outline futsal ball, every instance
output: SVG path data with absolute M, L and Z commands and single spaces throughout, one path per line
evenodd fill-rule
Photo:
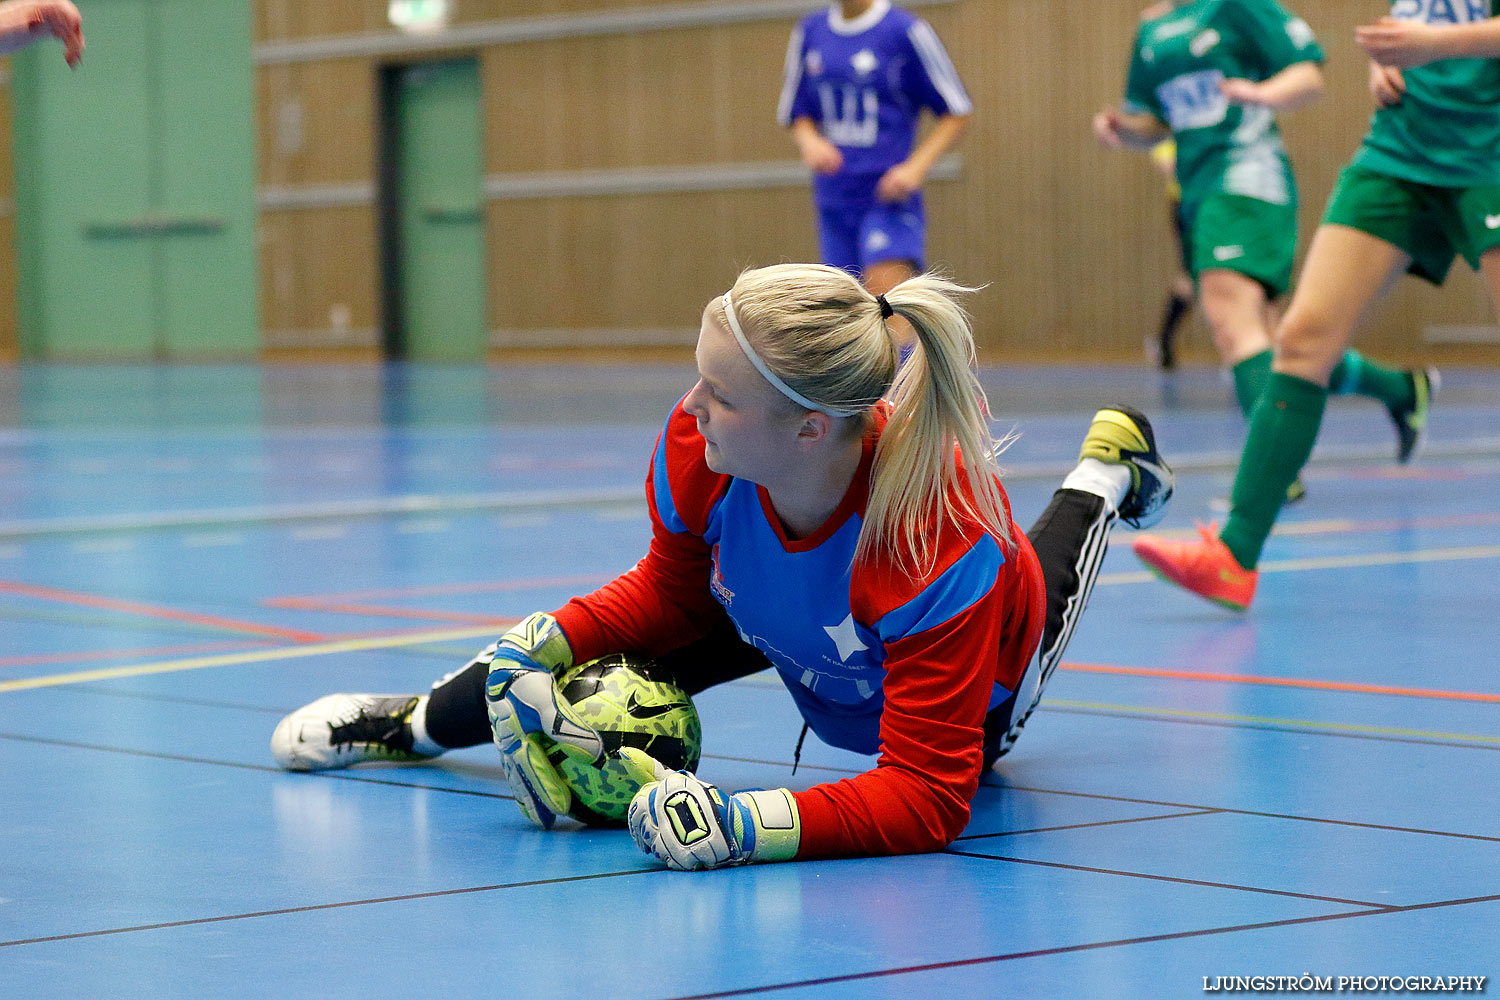
M 642 750 L 672 770 L 695 770 L 701 753 L 701 723 L 692 701 L 680 688 L 661 676 L 661 669 L 654 661 L 638 656 L 610 654 L 564 671 L 557 680 L 562 694 L 582 719 L 599 733 L 606 753 L 627 746 Z M 589 825 L 617 825 L 623 823 L 637 786 L 620 763 L 607 759 L 601 765 L 556 754 L 552 759 L 575 792 L 569 815 Z

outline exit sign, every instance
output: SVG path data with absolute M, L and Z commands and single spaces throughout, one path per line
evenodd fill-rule
M 389 0 L 388 17 L 392 25 L 404 31 L 415 32 L 436 31 L 446 27 L 451 11 L 450 0 Z

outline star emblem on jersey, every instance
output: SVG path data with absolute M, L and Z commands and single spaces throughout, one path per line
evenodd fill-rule
M 1487 214 L 1484 221 L 1487 228 L 1493 230 L 1500 229 L 1500 214 L 1494 215 Z
M 865 242 L 866 249 L 870 251 L 878 251 L 883 250 L 889 246 L 891 241 L 888 235 L 880 230 L 873 230 L 868 235 Z
M 879 65 L 877 57 L 868 49 L 862 49 L 851 58 L 851 65 L 859 75 L 871 75 Z
M 824 627 L 824 631 L 830 636 L 837 648 L 841 660 L 846 662 L 853 653 L 868 649 L 868 645 L 860 639 L 857 633 L 853 618 L 852 613 L 838 626 Z
M 1242 245 L 1232 245 L 1230 246 L 1221 246 L 1213 248 L 1213 256 L 1216 261 L 1224 262 L 1245 256 L 1245 251 Z
M 810 76 L 817 76 L 822 75 L 824 68 L 823 58 L 820 51 L 816 49 L 812 49 L 807 52 L 806 59 L 806 63 L 807 71 Z

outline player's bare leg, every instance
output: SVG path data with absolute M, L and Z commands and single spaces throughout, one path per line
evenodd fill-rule
M 916 272 L 911 261 L 903 260 L 890 260 L 871 263 L 865 270 L 862 281 L 873 296 L 887 293 L 898 284 L 915 276 Z M 915 334 L 908 322 L 900 316 L 894 316 L 887 320 L 888 327 L 903 353 L 915 342 Z

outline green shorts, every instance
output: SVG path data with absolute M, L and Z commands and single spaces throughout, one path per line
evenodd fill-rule
M 1183 263 L 1196 282 L 1202 272 L 1215 269 L 1236 271 L 1259 282 L 1273 299 L 1285 292 L 1290 285 L 1297 238 L 1296 205 L 1279 205 L 1251 197 L 1221 193 L 1210 196 L 1196 206 L 1188 220 L 1183 246 Z
M 1341 225 L 1365 232 L 1393 245 L 1412 257 L 1409 273 L 1441 286 L 1455 256 L 1461 256 L 1477 272 L 1480 268 L 1480 256 L 1487 251 L 1500 246 L 1500 184 L 1466 188 L 1439 187 L 1393 177 L 1351 164 L 1342 171 L 1325 212 L 1324 223 Z

